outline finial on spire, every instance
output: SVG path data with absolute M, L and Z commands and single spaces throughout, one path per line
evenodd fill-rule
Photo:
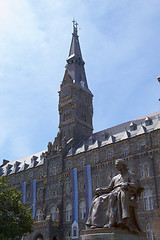
M 72 23 L 73 21 L 73 34 L 77 35 L 78 31 L 78 23 L 73 19 Z

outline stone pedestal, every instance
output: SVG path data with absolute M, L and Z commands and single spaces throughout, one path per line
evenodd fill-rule
M 147 240 L 145 233 L 134 234 L 128 231 L 128 230 L 119 229 L 115 229 L 99 228 L 95 228 L 97 229 L 84 230 L 82 231 L 81 240 Z

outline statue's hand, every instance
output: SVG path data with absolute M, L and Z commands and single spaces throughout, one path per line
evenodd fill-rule
M 127 190 L 128 188 L 128 183 L 126 182 L 125 184 L 124 182 L 121 186 L 122 191 L 123 190 Z
M 95 191 L 95 194 L 99 196 L 100 194 L 101 196 L 102 192 L 101 188 L 97 188 Z

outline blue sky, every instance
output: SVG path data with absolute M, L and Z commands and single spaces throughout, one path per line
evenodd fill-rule
M 85 64 L 86 73 L 89 87 L 94 95 L 94 116 L 93 120 L 94 132 L 158 111 L 160 106 L 160 86 L 156 78 L 160 73 L 160 59 L 159 55 L 160 47 L 160 4 L 159 0 L 86 0 L 69 0 L 65 1 L 59 0 L 0 0 L 0 134 L 0 164 L 4 158 L 12 161 L 46 149 L 49 141 L 53 142 L 58 130 L 58 93 L 60 84 L 62 80 L 71 42 L 72 24 L 73 17 L 79 22 L 79 32 L 81 49 Z

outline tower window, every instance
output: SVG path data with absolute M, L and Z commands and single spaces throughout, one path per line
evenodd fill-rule
M 42 213 L 41 209 L 37 209 L 36 214 L 36 221 L 42 221 L 42 220 L 43 216 L 42 218 Z

